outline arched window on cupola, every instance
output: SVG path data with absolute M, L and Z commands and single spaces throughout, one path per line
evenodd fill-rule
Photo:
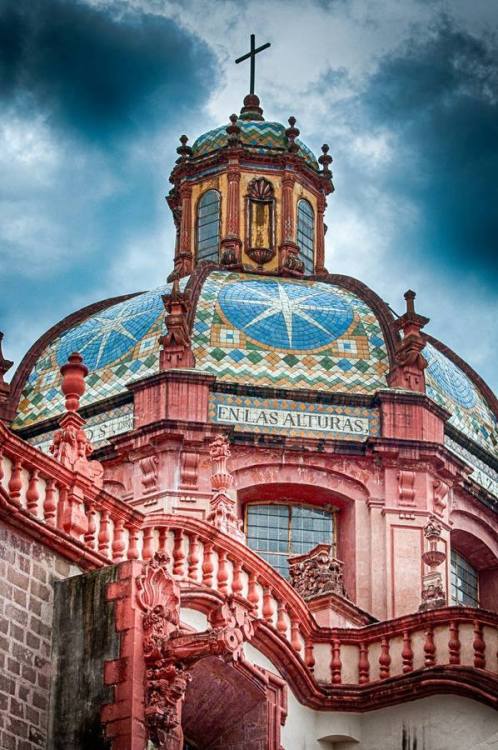
M 311 274 L 314 272 L 314 258 L 315 236 L 315 220 L 314 211 L 310 203 L 304 199 L 299 199 L 297 206 L 297 243 L 300 249 L 300 257 L 304 264 L 305 274 Z
M 196 240 L 197 244 L 196 255 L 197 262 L 204 261 L 210 261 L 218 264 L 219 256 L 220 234 L 220 195 L 217 190 L 211 189 L 203 193 L 198 202 L 197 209 Z

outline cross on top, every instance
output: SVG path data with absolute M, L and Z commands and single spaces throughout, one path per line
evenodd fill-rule
M 250 38 L 251 42 L 251 51 L 235 60 L 236 65 L 237 64 L 249 58 L 251 62 L 250 73 L 250 94 L 253 95 L 254 94 L 255 72 L 255 56 L 260 52 L 266 49 L 272 45 L 267 43 L 255 49 L 255 35 L 251 34 Z

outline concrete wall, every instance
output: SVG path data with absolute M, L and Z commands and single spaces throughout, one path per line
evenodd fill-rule
M 49 747 L 54 750 L 108 750 L 111 741 L 105 739 L 101 719 L 102 705 L 113 702 L 113 688 L 104 686 L 104 662 L 116 658 L 119 654 L 120 638 L 115 626 L 114 603 L 107 601 L 107 585 L 116 579 L 117 567 L 112 566 L 56 583 L 55 590 L 53 656 L 55 674 L 52 687 L 51 718 L 49 733 Z
M 33 750 L 47 747 L 47 736 L 51 667 L 52 631 L 54 595 L 54 581 L 81 572 L 78 568 L 17 531 L 0 526 L 0 747 L 10 750 Z

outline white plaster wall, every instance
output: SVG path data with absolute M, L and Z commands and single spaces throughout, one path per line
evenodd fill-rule
M 282 746 L 286 750 L 498 750 L 498 712 L 476 701 L 452 695 L 439 695 L 361 714 L 345 712 L 325 712 L 315 711 L 300 704 L 289 688 L 288 693 L 288 716 L 281 733 Z M 278 674 L 278 670 L 268 659 L 250 644 L 246 644 L 243 651 L 250 662 Z M 187 609 L 181 609 L 181 621 L 198 630 L 204 630 L 207 626 L 207 618 L 200 613 Z

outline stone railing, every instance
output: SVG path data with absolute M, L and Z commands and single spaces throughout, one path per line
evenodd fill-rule
M 156 552 L 168 552 L 171 572 L 195 606 L 209 599 L 209 592 L 219 595 L 236 594 L 250 602 L 259 621 L 256 644 L 279 664 L 295 686 L 298 694 L 312 705 L 311 697 L 333 689 L 349 696 L 351 709 L 362 705 L 358 695 L 367 689 L 375 688 L 380 696 L 385 695 L 381 686 L 394 679 L 409 686 L 408 677 L 443 668 L 446 676 L 461 669 L 474 670 L 480 675 L 476 689 L 484 700 L 496 704 L 498 692 L 498 614 L 471 608 L 448 607 L 355 628 L 319 628 L 302 597 L 274 570 L 254 552 L 206 522 L 176 515 L 150 514 L 146 516 L 92 485 L 88 479 L 66 469 L 56 461 L 28 445 L 0 425 L 0 516 L 87 569 L 129 560 L 150 560 Z M 489 679 L 494 686 L 490 693 Z

